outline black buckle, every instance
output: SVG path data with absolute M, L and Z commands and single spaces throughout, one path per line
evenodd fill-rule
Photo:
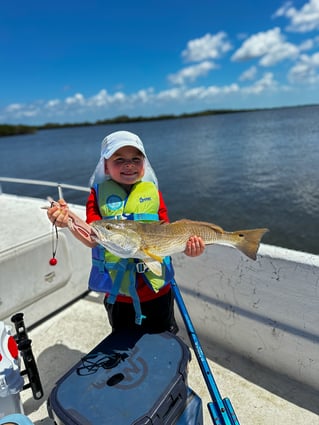
M 136 264 L 136 269 L 137 273 L 145 273 L 148 269 L 148 268 L 145 264 L 144 262 L 139 262 L 137 263 Z

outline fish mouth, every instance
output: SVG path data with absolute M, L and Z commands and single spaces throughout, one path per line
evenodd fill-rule
M 99 234 L 98 230 L 92 227 L 91 230 L 91 231 L 90 235 L 93 236 L 98 236 L 98 232 Z
M 91 225 L 91 230 L 90 235 L 91 239 L 95 241 L 96 239 L 100 239 L 100 234 L 99 230 L 95 228 Z

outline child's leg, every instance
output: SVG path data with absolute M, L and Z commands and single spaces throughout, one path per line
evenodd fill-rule
M 135 325 L 135 313 L 133 305 L 130 303 L 125 303 L 115 302 L 115 304 L 108 304 L 105 298 L 104 303 L 108 315 L 109 321 L 113 331 L 124 329 L 136 329 L 151 333 L 158 333 L 166 331 L 169 331 L 175 334 L 178 332 L 178 328 L 174 314 L 174 297 L 171 289 L 169 292 L 153 300 L 141 303 L 142 314 L 146 316 L 141 325 Z

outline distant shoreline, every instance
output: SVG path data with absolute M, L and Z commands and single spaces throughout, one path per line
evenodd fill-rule
M 173 119 L 188 118 L 211 115 L 229 114 L 234 113 L 257 112 L 271 110 L 293 108 L 308 107 L 319 106 L 316 104 L 287 106 L 270 108 L 238 109 L 234 110 L 230 109 L 212 110 L 207 110 L 191 113 L 185 113 L 177 115 L 173 114 L 169 114 L 147 117 L 142 116 L 132 117 L 125 115 L 118 116 L 110 119 L 98 120 L 94 122 L 66 123 L 49 123 L 39 126 L 32 126 L 20 124 L 16 125 L 4 124 L 0 124 L 0 137 L 29 134 L 33 134 L 40 130 L 56 129 L 61 128 L 80 127 L 95 126 L 109 124 L 114 124 L 138 122 L 151 121 L 168 120 Z

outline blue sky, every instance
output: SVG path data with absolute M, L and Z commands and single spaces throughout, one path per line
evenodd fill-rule
M 0 54 L 1 66 L 0 123 L 38 124 L 92 121 L 124 115 L 133 116 L 153 116 L 163 114 L 176 114 L 212 109 L 262 108 L 319 103 L 319 0 L 276 1 L 272 0 L 226 0 L 220 1 L 196 0 L 135 0 L 119 0 L 111 2 L 106 0 L 57 0 L 50 2 L 39 0 L 0 2 Z

